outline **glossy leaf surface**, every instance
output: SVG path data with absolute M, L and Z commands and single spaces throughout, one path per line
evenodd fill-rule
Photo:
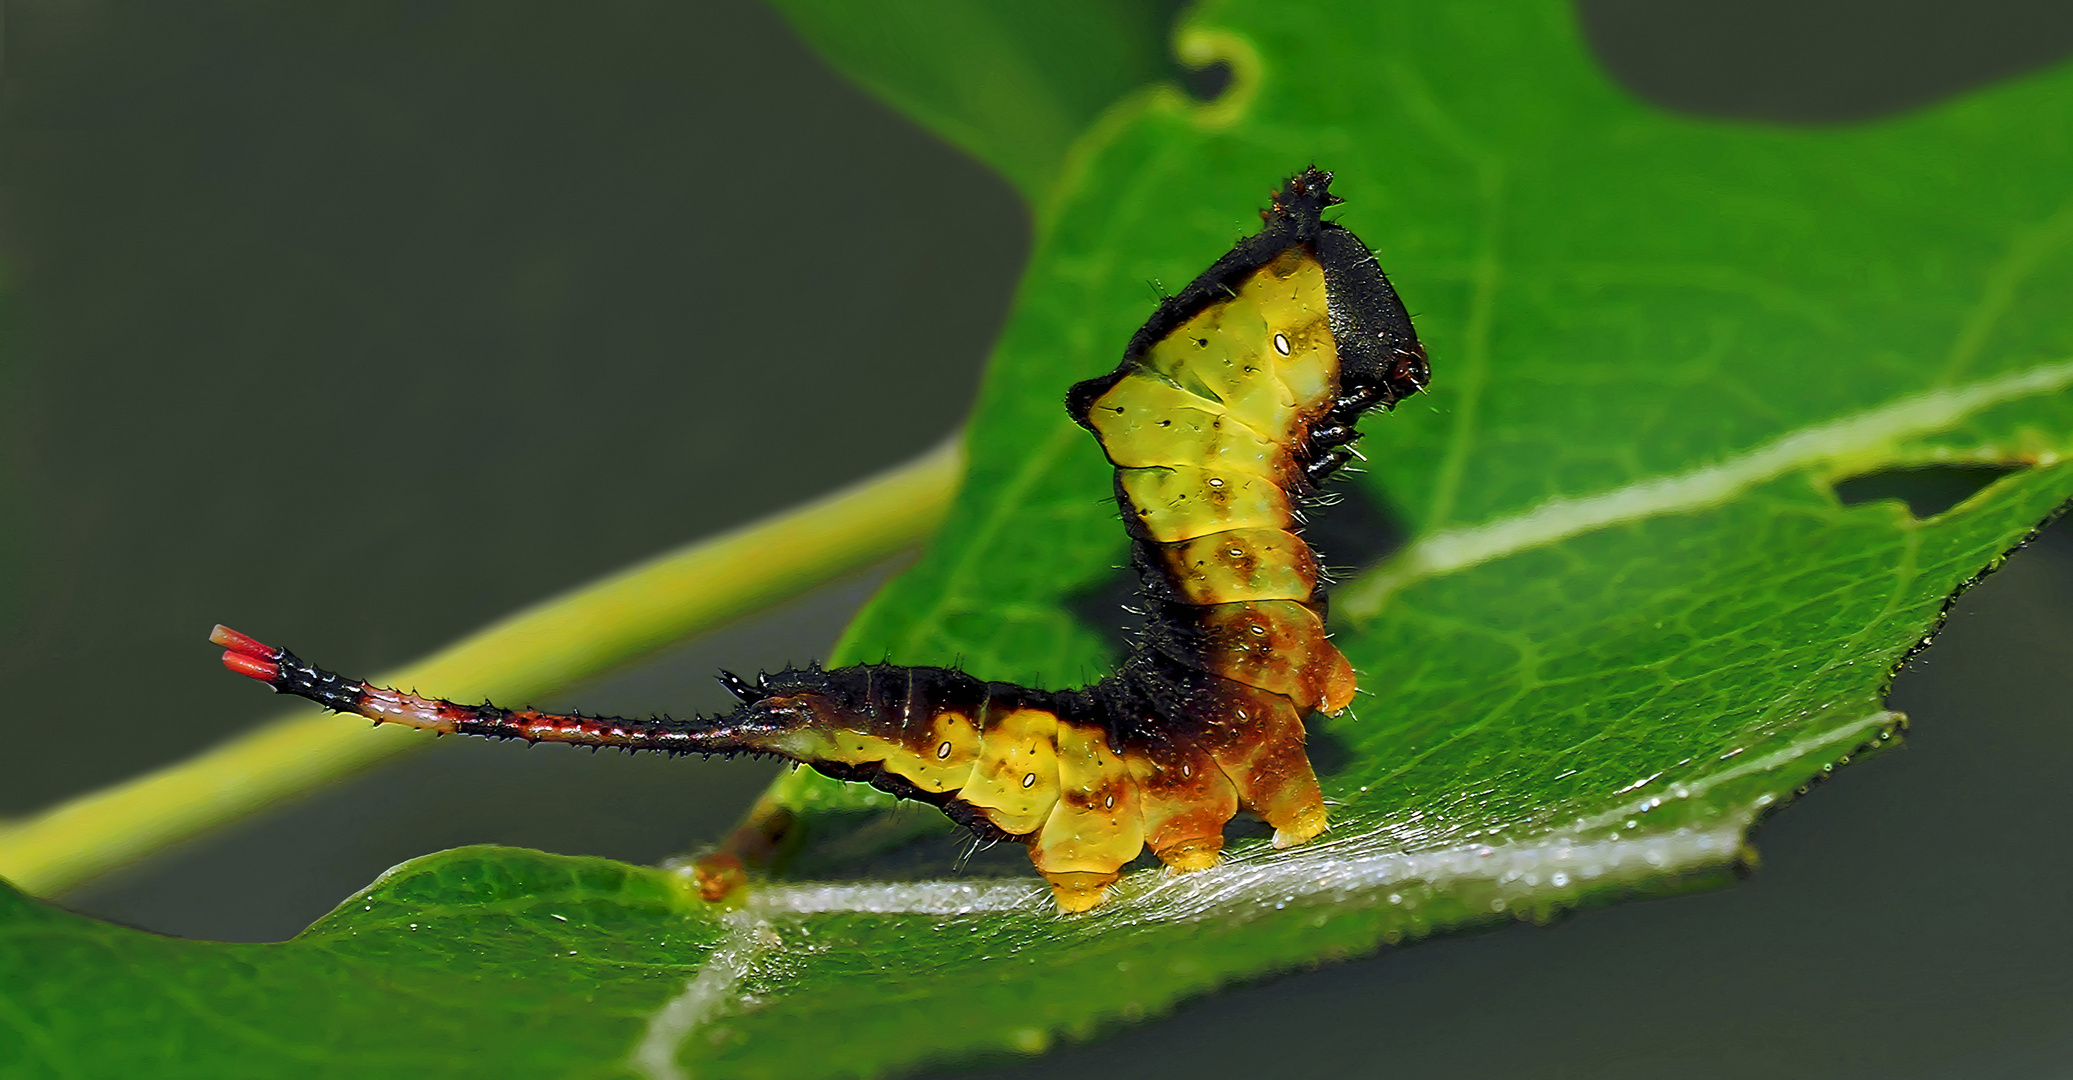
M 1190 55 L 1226 57 L 1239 81 L 1212 106 L 1154 93 L 1108 115 L 1060 170 L 1031 270 L 972 428 L 970 480 L 935 548 L 853 628 L 842 658 L 961 664 L 981 676 L 1054 685 L 1097 678 L 1117 656 L 1113 637 L 1082 613 L 1125 557 L 1100 454 L 1058 405 L 1067 383 L 1106 370 L 1153 302 L 1145 281 L 1177 288 L 1245 233 L 1269 185 L 1311 161 L 1338 172 L 1344 222 L 1373 246 L 1412 308 L 1434 360 L 1432 393 L 1370 423 L 1349 538 L 1381 549 L 1375 515 L 1398 520 L 1409 542 L 1349 576 L 1334 601 L 1337 635 L 1369 694 L 1312 735 L 1339 826 L 1323 843 L 1277 854 L 1250 842 L 1230 866 L 1175 882 L 1134 874 L 1111 909 L 1062 921 L 1030 881 L 758 885 L 738 912 L 700 911 L 660 875 L 538 856 L 465 850 L 425 859 L 287 945 L 258 948 L 167 942 L 14 903 L 1 969 L 38 975 L 36 997 L 6 997 L 22 1046 L 61 1071 L 75 1055 L 114 1053 L 105 1037 L 146 993 L 123 971 L 210 971 L 161 1022 L 208 1046 L 150 1045 L 130 1071 L 207 1056 L 260 1075 L 296 1055 L 392 1052 L 436 1012 L 484 1045 L 466 1062 L 411 1062 L 422 1072 L 791 1076 L 867 1074 L 1083 1034 L 1232 981 L 1435 932 L 1715 881 L 1736 859 L 1752 822 L 1896 727 L 1881 701 L 1891 670 L 1933 630 L 1948 599 L 2073 496 L 2073 317 L 2073 70 L 2047 72 L 1903 117 L 1845 128 L 1798 130 L 1674 117 L 1633 101 L 1596 70 L 1563 7 L 1229 5 L 1200 10 L 1182 42 Z M 1919 520 L 1893 500 L 1844 506 L 1831 487 L 1847 475 L 1936 462 L 1993 463 L 2012 470 L 1951 510 Z M 781 791 L 825 836 L 878 801 L 802 773 Z M 307 1002 L 321 985 L 364 1017 L 403 1018 L 384 1040 L 349 1022 L 313 1035 L 270 1002 Z

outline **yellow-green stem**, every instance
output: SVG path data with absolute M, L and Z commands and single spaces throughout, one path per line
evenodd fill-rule
M 942 521 L 964 466 L 960 437 L 910 464 L 770 519 L 682 548 L 506 618 L 420 662 L 383 675 L 376 681 L 457 699 L 516 698 L 546 693 L 802 592 L 924 540 Z M 310 705 L 176 765 L 63 803 L 0 829 L 0 875 L 30 893 L 49 894 L 431 741 L 423 732 L 350 723 Z

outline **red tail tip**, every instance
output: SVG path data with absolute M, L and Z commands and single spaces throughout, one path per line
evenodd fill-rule
M 222 660 L 225 667 L 230 671 L 271 684 L 280 674 L 278 659 L 281 654 L 279 650 L 220 624 L 215 626 L 210 636 L 212 643 L 226 647 Z
M 219 623 L 213 629 L 209 640 L 214 644 L 225 647 L 233 653 L 264 659 L 273 659 L 279 656 L 280 651 Z
M 279 665 L 271 660 L 247 655 L 236 651 L 226 651 L 222 657 L 222 663 L 230 671 L 271 684 L 280 674 Z

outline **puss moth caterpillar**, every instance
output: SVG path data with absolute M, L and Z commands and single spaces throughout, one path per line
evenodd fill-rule
M 1345 709 L 1355 692 L 1355 671 L 1326 636 L 1319 560 L 1300 536 L 1299 506 L 1348 458 L 1358 416 L 1424 389 L 1429 368 L 1406 311 L 1372 254 L 1350 231 L 1322 219 L 1332 175 L 1311 168 L 1287 180 L 1261 215 L 1266 224 L 1160 307 L 1132 338 L 1116 370 L 1070 388 L 1067 411 L 1096 436 L 1110 461 L 1147 613 L 1144 634 L 1116 672 L 1087 688 L 1052 691 L 982 680 L 953 669 L 886 665 L 790 669 L 748 680 L 724 672 L 719 678 L 741 703 L 725 716 L 636 720 L 462 705 L 347 680 L 222 626 L 212 636 L 230 669 L 338 711 L 436 731 L 669 752 L 774 754 L 934 806 L 984 838 L 1024 843 L 1063 912 L 1087 911 L 1146 846 L 1175 873 L 1204 869 L 1219 860 L 1225 824 L 1242 808 L 1265 818 L 1283 848 L 1322 833 L 1327 815 L 1304 745 L 1304 716 Z

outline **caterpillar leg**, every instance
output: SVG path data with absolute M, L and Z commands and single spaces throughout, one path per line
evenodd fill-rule
M 1276 848 L 1283 849 L 1306 843 L 1325 832 L 1329 824 L 1319 785 L 1306 757 L 1298 753 L 1297 758 L 1301 773 L 1289 776 L 1274 788 L 1272 805 L 1256 806 L 1254 811 L 1276 828 L 1272 842 Z
M 1245 770 L 1245 806 L 1275 828 L 1273 845 L 1281 850 L 1304 843 L 1323 833 L 1329 825 L 1320 787 L 1303 745 L 1303 730 L 1299 721 L 1293 721 L 1264 744 L 1258 753 L 1237 768 Z
M 1300 717 L 1285 697 L 1246 687 L 1226 699 L 1225 712 L 1212 737 L 1205 740 L 1209 753 L 1236 788 L 1240 803 L 1275 828 L 1274 845 L 1281 849 L 1307 842 L 1327 830 L 1328 821 L 1321 790 L 1305 750 L 1305 731 Z
M 1224 826 L 1239 810 L 1239 798 L 1237 790 L 1209 754 L 1189 740 L 1180 738 L 1151 738 L 1126 753 L 1139 794 L 1146 843 L 1172 875 L 1213 868 L 1220 861 Z
M 709 903 L 716 903 L 741 896 L 748 886 L 747 870 L 739 856 L 725 850 L 700 856 L 692 861 L 690 867 L 693 884 L 701 899 Z
M 1051 886 L 1055 903 L 1061 914 L 1077 914 L 1091 910 L 1105 902 L 1108 888 L 1121 878 L 1120 872 L 1069 871 L 1065 872 L 1042 872 Z
M 1037 869 L 1052 883 L 1054 897 L 1062 913 L 1082 912 L 1102 903 L 1107 887 L 1119 878 L 1119 870 L 1145 848 L 1140 799 L 1127 759 L 1111 750 L 1105 730 L 1062 721 L 1055 730 L 1059 782 L 1058 797 L 1044 825 L 1030 840 L 1030 855 Z
M 1184 839 L 1162 849 L 1154 849 L 1154 854 L 1161 860 L 1168 875 L 1175 876 L 1213 868 L 1220 863 L 1223 838 L 1220 830 L 1216 835 Z

